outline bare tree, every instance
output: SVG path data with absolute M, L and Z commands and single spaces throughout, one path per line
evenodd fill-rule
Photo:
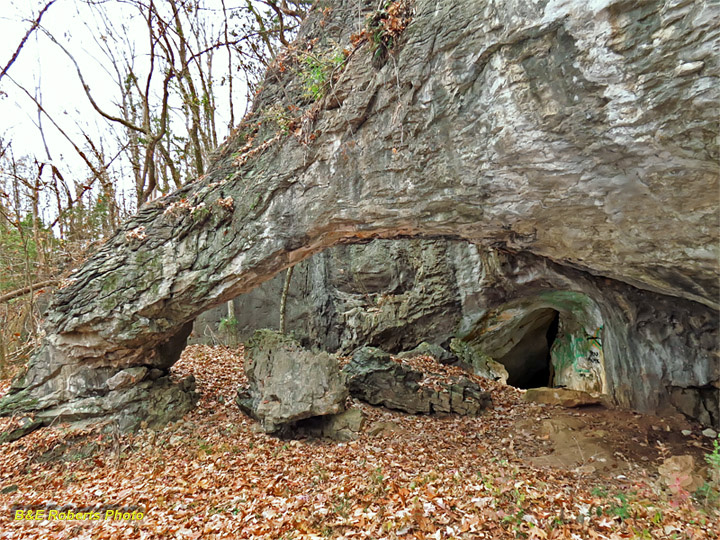
M 10 59 L 0 72 L 0 81 L 5 76 L 10 68 L 15 62 L 19 56 L 21 51 L 30 37 L 38 28 L 44 15 L 55 2 L 57 0 L 50 0 L 39 13 L 32 23 L 30 27 L 20 42 L 14 53 Z

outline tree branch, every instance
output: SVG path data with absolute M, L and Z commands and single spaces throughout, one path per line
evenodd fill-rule
M 0 73 L 0 80 L 4 77 L 9 69 L 17 59 L 26 42 L 34 31 L 37 29 L 40 24 L 42 18 L 49 8 L 54 4 L 56 0 L 52 0 L 47 3 L 26 33 L 9 62 L 5 66 Z
M 59 280 L 53 279 L 37 283 L 15 290 L 0 296 L 0 304 L 8 302 L 14 299 L 25 295 L 46 287 L 56 286 Z

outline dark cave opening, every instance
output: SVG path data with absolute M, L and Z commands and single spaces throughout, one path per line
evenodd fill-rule
M 497 360 L 508 370 L 508 377 L 507 384 L 518 388 L 525 389 L 552 385 L 551 347 L 558 334 L 559 322 L 559 313 L 553 309 L 546 308 L 532 312 L 521 327 L 522 337 L 507 354 Z

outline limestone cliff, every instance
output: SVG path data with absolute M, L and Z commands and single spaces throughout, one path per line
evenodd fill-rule
M 44 342 L 1 406 L 2 411 L 35 410 L 45 419 L 122 416 L 128 425 L 148 417 L 159 421 L 187 410 L 193 400 L 162 376 L 110 391 L 106 381 L 124 368 L 143 366 L 161 375 L 176 361 L 196 315 L 262 283 L 286 267 L 332 245 L 382 237 L 440 237 L 470 240 L 484 253 L 497 253 L 507 279 L 497 284 L 494 302 L 503 311 L 526 296 L 546 310 L 530 283 L 549 289 L 585 293 L 602 317 L 606 390 L 621 404 L 648 410 L 672 399 L 694 416 L 717 425 L 718 381 L 718 133 L 720 8 L 711 0 L 566 0 L 461 2 L 457 0 L 416 0 L 408 28 L 388 39 L 387 12 L 365 19 L 378 2 L 339 0 L 311 15 L 294 47 L 270 69 L 250 118 L 221 146 L 207 175 L 172 195 L 146 205 L 74 275 L 47 315 Z M 328 83 L 319 93 L 307 88 L 302 57 L 310 52 L 322 60 Z M 164 405 L 162 413 L 140 406 L 154 399 Z

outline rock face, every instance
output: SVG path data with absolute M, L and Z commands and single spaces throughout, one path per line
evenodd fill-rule
M 458 377 L 451 383 L 440 382 L 432 386 L 420 384 L 427 375 L 392 359 L 390 355 L 379 349 L 365 346 L 356 352 L 349 363 L 343 368 L 350 395 L 373 405 L 379 405 L 413 414 L 438 412 L 468 415 L 476 415 L 490 404 L 490 395 L 477 384 L 466 377 Z
M 720 169 L 717 143 L 718 129 L 720 19 L 717 3 L 710 0 L 497 1 L 417 0 L 413 19 L 387 57 L 373 63 L 373 43 L 359 42 L 326 97 L 314 102 L 306 97 L 302 78 L 294 76 L 312 39 L 315 55 L 350 46 L 350 36 L 364 25 L 366 2 L 337 0 L 329 11 L 315 10 L 300 33 L 296 55 L 271 68 L 249 119 L 218 149 L 207 175 L 173 194 L 147 204 L 75 274 L 47 311 L 44 341 L 0 405 L 0 412 L 35 411 L 56 419 L 121 417 L 140 397 L 160 403 L 168 396 L 164 378 L 146 379 L 129 388 L 110 390 L 106 381 L 123 369 L 142 366 L 166 372 L 178 358 L 197 315 L 261 284 L 285 268 L 336 244 L 412 236 L 469 240 L 476 244 L 490 271 L 487 317 L 468 327 L 465 338 L 482 349 L 514 358 L 512 341 L 495 334 L 484 349 L 485 336 L 493 333 L 492 319 L 514 318 L 520 308 L 535 318 L 518 314 L 517 327 L 533 329 L 524 350 L 537 350 L 540 324 L 553 308 L 581 339 L 563 344 L 583 370 L 598 362 L 602 388 L 619 404 L 652 411 L 675 402 L 687 413 L 717 426 L 720 371 L 718 363 L 718 237 L 716 197 Z M 267 110 L 276 105 L 298 107 L 293 131 L 283 128 Z M 581 292 L 583 300 L 557 309 L 558 297 Z M 165 410 L 144 410 L 151 421 L 168 419 Z M 190 396 L 173 410 L 180 415 L 192 402 Z M 592 339 L 602 341 L 602 355 L 592 353 Z
M 464 341 L 457 339 L 453 339 L 450 343 L 450 348 L 461 364 L 467 369 L 480 376 L 490 379 L 506 383 L 508 378 L 508 373 L 504 366 L 496 361 L 488 355 L 483 353 L 476 347 Z
M 337 414 L 345 410 L 345 403 L 348 393 L 336 358 L 324 352 L 314 353 L 303 348 L 295 341 L 287 337 L 268 330 L 256 331 L 249 345 L 245 369 L 250 387 L 238 391 L 237 403 L 245 413 L 260 421 L 262 428 L 269 433 L 275 433 L 287 427 L 291 428 L 298 421 L 312 417 Z
M 332 352 L 348 353 L 363 345 L 376 346 L 395 353 L 413 347 L 426 339 L 438 344 L 453 335 L 464 315 L 462 299 L 457 287 L 456 274 L 467 259 L 467 252 L 477 249 L 466 242 L 409 239 L 405 240 L 375 240 L 367 244 L 336 246 L 313 256 L 294 267 L 287 302 L 287 330 L 304 345 Z M 237 338 L 243 342 L 259 328 L 277 328 L 279 319 L 279 304 L 285 273 L 236 299 Z M 219 321 L 227 314 L 223 305 L 196 318 L 194 332 L 198 337 L 213 338 L 217 331 Z

